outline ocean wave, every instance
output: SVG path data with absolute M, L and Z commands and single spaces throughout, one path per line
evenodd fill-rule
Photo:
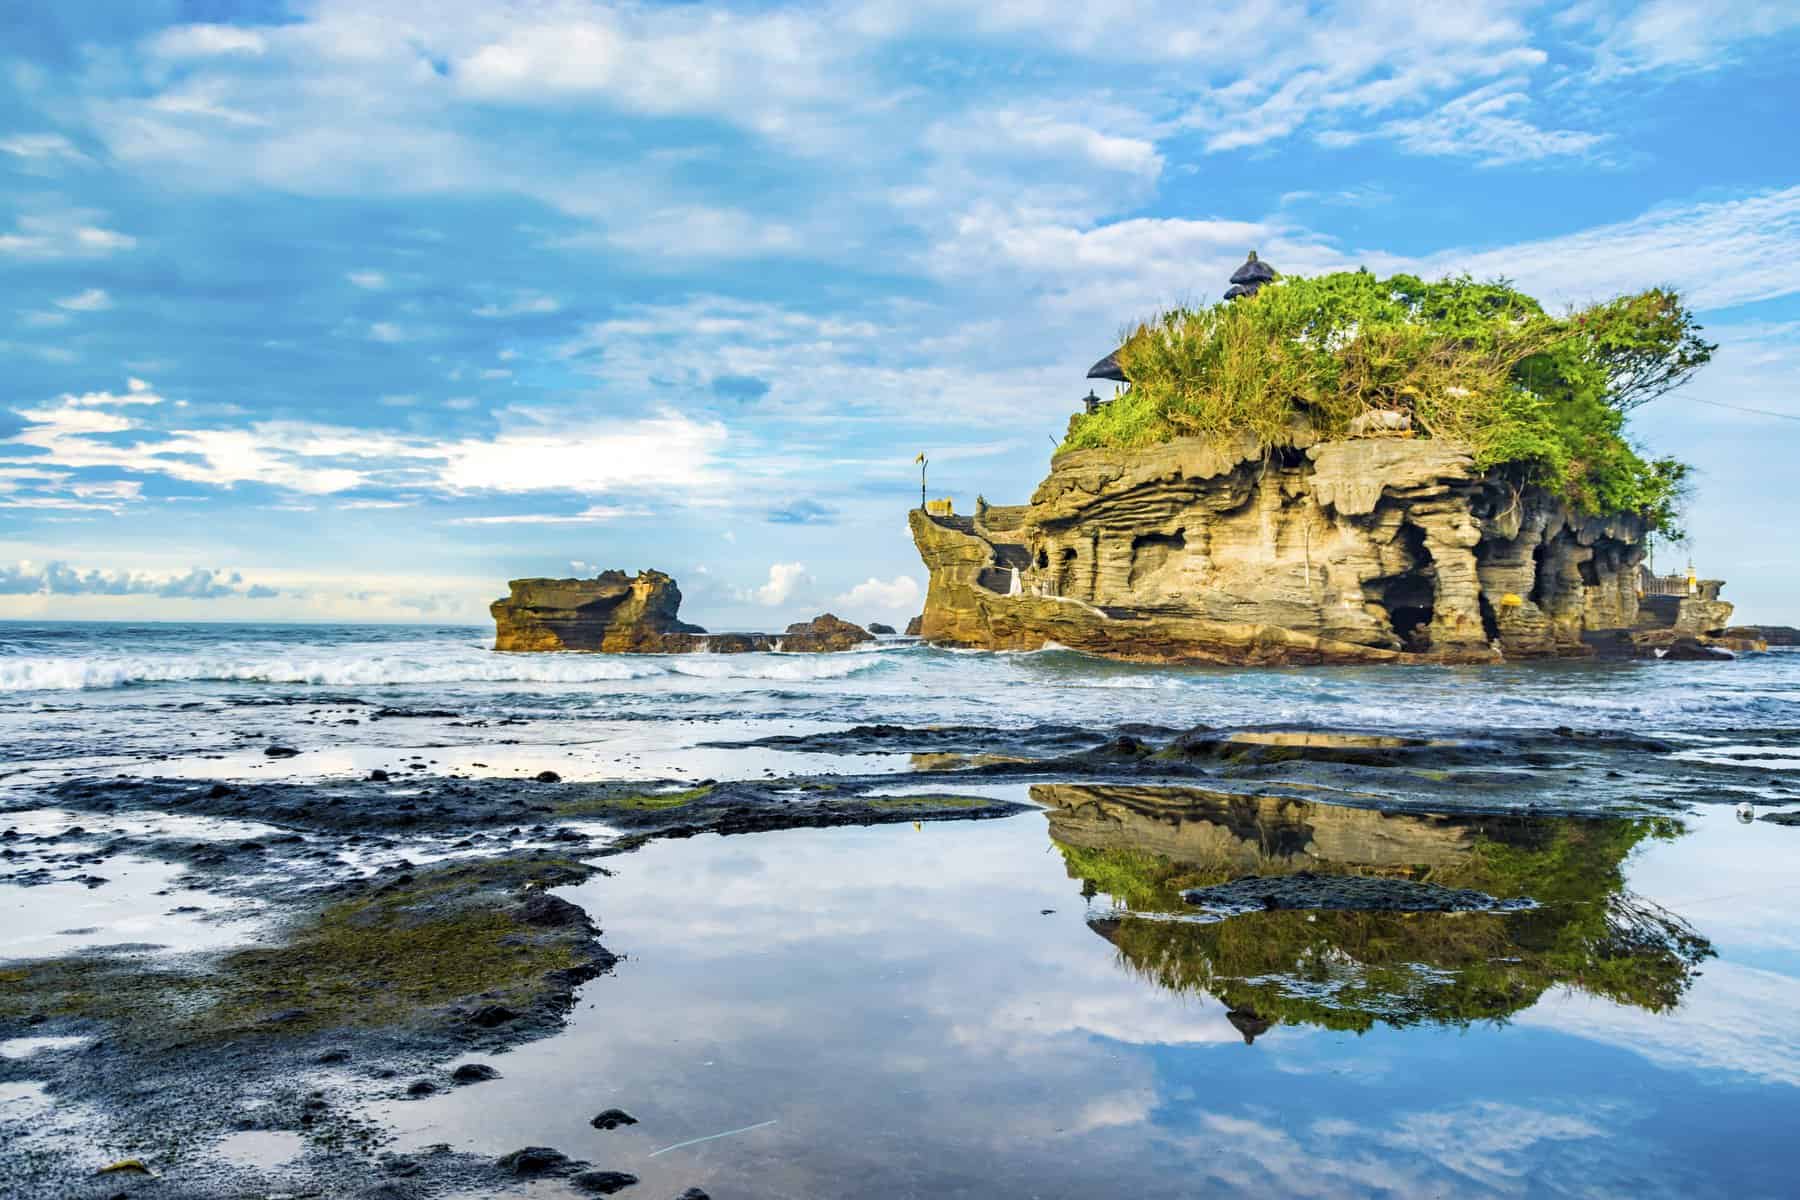
M 611 683 L 679 677 L 795 683 L 809 680 L 842 678 L 880 666 L 881 656 L 873 654 L 795 655 L 752 654 L 738 655 L 699 654 L 624 658 L 594 655 L 456 654 L 433 660 L 354 652 L 326 657 L 282 657 L 231 659 L 213 656 L 127 656 L 100 658 L 35 657 L 0 660 L 0 694 L 49 691 L 99 690 L 168 683 L 252 683 L 344 687 L 362 687 L 437 684 L 560 684 Z

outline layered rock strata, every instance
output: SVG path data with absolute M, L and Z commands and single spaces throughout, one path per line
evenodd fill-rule
M 1308 444 L 1302 432 L 1295 445 L 1265 450 L 1247 436 L 1232 443 L 1185 438 L 1137 451 L 1082 450 L 1061 454 L 1027 506 L 981 506 L 968 518 L 910 514 L 914 541 L 931 575 L 920 635 L 936 644 L 1029 650 L 1052 644 L 1131 659 L 1223 663 L 1466 661 L 1592 653 L 1583 636 L 1595 630 L 1631 629 L 1639 624 L 1638 574 L 1647 529 L 1635 517 L 1585 517 L 1540 488 L 1518 488 L 1476 469 L 1468 448 L 1451 441 L 1379 437 Z M 1695 622 L 1725 624 L 1718 612 L 1696 613 Z
M 710 634 L 703 628 L 678 619 L 681 594 L 675 580 L 663 572 L 646 569 L 633 578 L 615 569 L 591 579 L 527 579 L 510 581 L 508 597 L 494 601 L 489 610 L 496 623 L 496 651 L 579 651 L 613 653 L 736 653 L 766 651 L 827 652 L 846 650 L 875 639 L 865 630 L 828 613 L 808 622 L 791 624 L 784 634 L 746 633 Z

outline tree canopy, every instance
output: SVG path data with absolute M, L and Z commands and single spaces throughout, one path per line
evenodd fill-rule
M 1626 414 L 1685 382 L 1715 351 L 1676 292 L 1656 288 L 1555 316 L 1505 280 L 1481 282 L 1465 276 L 1429 282 L 1407 274 L 1384 279 L 1359 271 L 1283 279 L 1237 301 L 1167 311 L 1131 330 L 1117 354 L 1130 388 L 1096 414 L 1076 414 L 1062 449 L 1143 447 L 1183 436 L 1221 436 L 1249 430 L 1266 446 L 1290 445 L 1302 427 L 1323 438 L 1346 437 L 1355 418 L 1374 409 L 1406 412 L 1416 436 L 1459 439 L 1470 446 L 1481 469 L 1499 471 L 1516 483 L 1541 485 L 1582 511 L 1605 515 L 1630 513 L 1667 532 L 1674 520 L 1689 468 L 1672 458 L 1647 459 L 1625 437 Z

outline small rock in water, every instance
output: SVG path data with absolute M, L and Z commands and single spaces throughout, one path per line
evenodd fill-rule
M 612 1194 L 639 1182 L 637 1177 L 628 1173 L 609 1171 L 586 1171 L 573 1176 L 571 1182 L 584 1190 L 600 1194 Z
M 494 1068 L 484 1063 L 469 1063 L 458 1067 L 452 1072 L 451 1079 L 458 1084 L 469 1084 L 497 1079 L 501 1074 Z
M 621 1109 L 613 1108 L 604 1111 L 594 1117 L 590 1123 L 596 1129 L 611 1130 L 624 1125 L 633 1125 L 638 1123 L 637 1119 Z
M 711 1200 L 709 1194 L 697 1187 L 687 1189 L 678 1196 L 675 1200 Z
M 438 1090 L 436 1084 L 429 1080 L 421 1079 L 409 1085 L 407 1089 L 407 1094 L 416 1097 L 432 1095 Z
M 298 755 L 300 751 L 291 747 L 279 745 L 271 745 L 264 750 L 265 756 L 272 758 L 290 758 Z
M 571 1163 L 568 1157 L 553 1148 L 534 1146 L 528 1146 L 507 1154 L 497 1160 L 497 1166 L 521 1176 L 540 1174 L 565 1168 Z
M 372 769 L 367 778 L 371 782 L 389 782 L 391 777 L 387 771 L 380 769 Z
M 561 778 L 559 774 L 550 770 L 545 770 L 535 776 L 536 781 L 542 783 L 556 783 L 561 782 Z

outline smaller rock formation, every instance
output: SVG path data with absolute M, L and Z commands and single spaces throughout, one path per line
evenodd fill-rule
M 791 624 L 779 640 L 779 649 L 789 652 L 833 652 L 846 650 L 874 640 L 873 634 L 861 627 L 842 620 L 833 614 L 825 613 L 811 621 Z
M 678 620 L 681 593 L 674 579 L 661 571 L 643 570 L 634 578 L 614 569 L 589 580 L 536 578 L 510 581 L 510 595 L 493 603 L 489 609 L 496 622 L 496 651 L 544 651 L 571 650 L 636 653 L 673 652 L 694 649 L 704 629 Z
M 1768 646 L 1800 646 L 1800 628 L 1785 626 L 1731 626 L 1724 629 L 1721 636 L 1730 639 L 1741 639 L 1761 642 Z
M 892 636 L 896 634 L 897 630 L 893 627 L 884 623 L 878 622 L 870 622 L 866 628 L 871 634 Z
M 905 628 L 905 635 L 911 637 L 918 637 L 922 635 L 923 619 L 923 613 L 910 619 Z
M 791 624 L 784 634 L 750 633 L 708 634 L 702 627 L 681 621 L 677 615 L 682 596 L 674 578 L 658 570 L 643 570 L 634 578 L 614 569 L 591 579 L 527 579 L 510 581 L 510 596 L 495 601 L 489 608 L 496 622 L 495 651 L 578 651 L 612 653 L 737 653 L 779 651 L 810 653 L 843 651 L 874 640 L 871 633 L 828 612 L 809 622 Z

